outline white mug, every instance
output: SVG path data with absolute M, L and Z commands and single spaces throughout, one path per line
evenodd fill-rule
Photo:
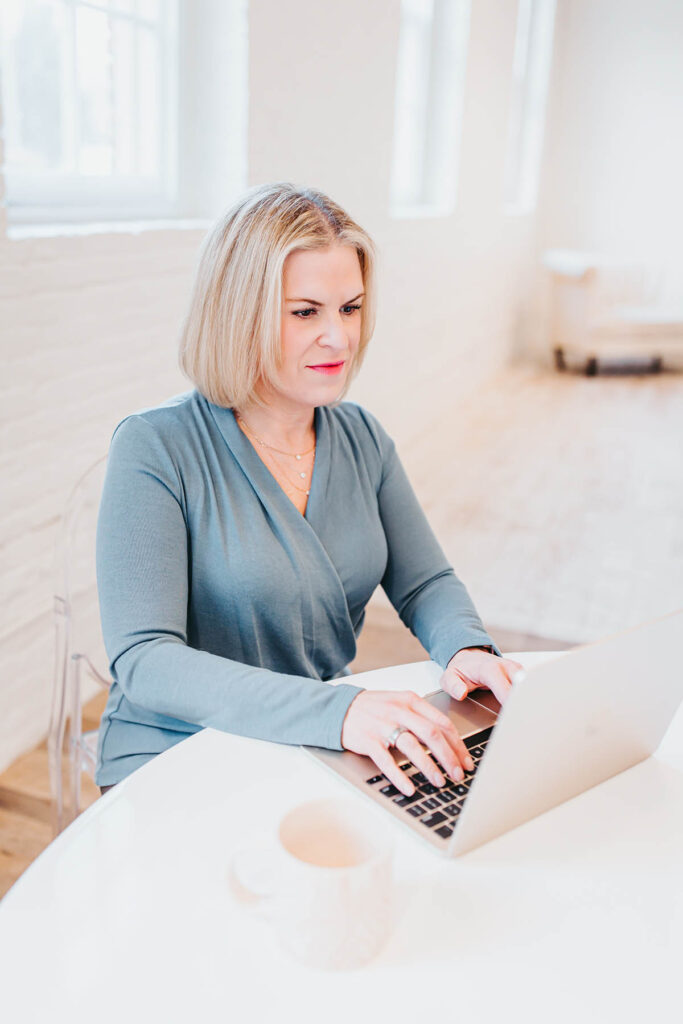
M 378 953 L 389 935 L 393 922 L 392 850 L 381 823 L 356 801 L 341 799 L 321 799 L 302 804 L 289 811 L 279 822 L 274 841 L 269 846 L 242 850 L 233 857 L 230 876 L 233 894 L 239 902 L 260 912 L 273 923 L 282 946 L 299 961 L 311 966 L 327 969 L 351 969 L 364 965 Z

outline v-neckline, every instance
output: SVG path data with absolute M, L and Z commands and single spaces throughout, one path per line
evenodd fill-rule
M 254 446 L 237 422 L 234 411 L 230 408 L 211 405 L 219 411 L 229 427 L 229 438 L 235 454 L 243 465 L 253 483 L 258 483 L 266 493 L 277 494 L 298 517 L 311 525 L 311 513 L 317 504 L 327 459 L 328 434 L 326 421 L 320 406 L 314 408 L 314 428 L 316 440 L 316 448 L 307 503 L 304 514 L 299 510 L 277 479 L 259 455 Z

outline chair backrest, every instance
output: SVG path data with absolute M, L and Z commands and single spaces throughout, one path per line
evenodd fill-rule
M 79 479 L 69 495 L 62 518 L 61 531 L 57 552 L 56 602 L 64 602 L 61 611 L 69 619 L 69 656 L 82 656 L 89 665 L 89 674 L 95 673 L 101 682 L 108 682 L 109 677 L 107 657 L 102 640 L 95 569 L 95 543 L 98 511 L 106 471 L 107 455 L 96 460 Z
M 56 553 L 54 612 L 56 638 L 52 709 L 48 739 L 51 787 L 54 807 L 54 829 L 57 834 L 80 811 L 80 772 L 85 763 L 92 769 L 94 761 L 91 743 L 84 743 L 81 725 L 81 705 L 101 687 L 109 687 L 111 681 L 101 632 L 95 568 L 95 543 L 98 512 L 108 457 L 102 456 L 80 477 L 69 495 L 61 521 Z M 63 773 L 64 741 L 69 720 L 68 738 L 70 807 L 66 806 Z

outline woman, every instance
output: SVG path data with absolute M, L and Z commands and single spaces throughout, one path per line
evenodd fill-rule
M 372 415 L 353 403 L 338 404 L 361 364 L 375 321 L 374 247 L 368 235 L 324 194 L 279 183 L 252 189 L 216 225 L 205 243 L 181 343 L 181 363 L 197 389 L 124 420 L 113 436 L 98 525 L 98 583 L 104 636 L 114 681 L 100 728 L 97 780 L 104 790 L 163 750 L 204 726 L 284 743 L 315 745 L 367 754 L 406 795 L 414 790 L 389 753 L 393 745 L 439 786 L 445 779 L 425 747 L 457 781 L 472 762 L 449 719 L 413 693 L 366 692 L 351 682 L 329 683 L 347 674 L 370 595 L 381 584 L 404 621 L 445 671 L 440 685 L 458 699 L 477 686 L 489 687 L 503 702 L 518 664 L 499 656 L 462 585 L 447 562 L 415 498 L 390 438 Z

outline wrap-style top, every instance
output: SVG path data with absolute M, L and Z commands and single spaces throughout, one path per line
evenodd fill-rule
M 113 784 L 173 744 L 206 726 L 267 740 L 339 748 L 345 712 L 360 689 L 351 682 L 336 682 L 354 657 L 367 602 L 380 583 L 403 621 L 442 667 L 462 647 L 492 645 L 463 584 L 455 576 L 429 526 L 404 471 L 391 439 L 373 416 L 353 402 L 315 409 L 316 453 L 306 514 L 299 513 L 240 429 L 231 410 L 213 404 L 195 390 L 122 420 L 112 439 L 98 523 L 97 574 L 103 632 L 113 683 L 100 727 L 96 781 L 101 785 Z

